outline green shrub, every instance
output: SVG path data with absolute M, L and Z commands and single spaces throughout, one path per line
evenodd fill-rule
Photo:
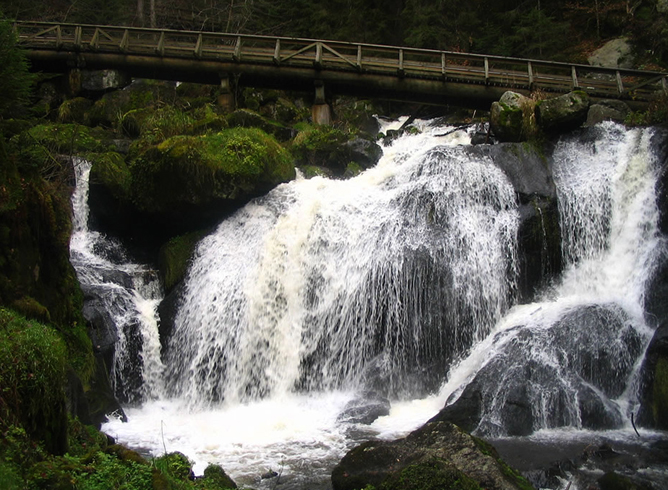
M 18 112 L 27 101 L 31 93 L 33 83 L 35 79 L 34 75 L 29 72 L 29 65 L 25 54 L 17 45 L 17 40 L 11 24 L 0 15 L 0 94 L 0 118 L 9 116 L 13 113 Z
M 0 308 L 0 384 L 3 388 L 0 394 L 0 422 L 3 430 L 7 430 L 11 424 L 23 426 L 29 435 L 39 440 L 44 441 L 48 450 L 55 453 L 65 452 L 67 439 L 67 422 L 64 390 L 67 360 L 67 351 L 64 343 L 53 329 L 35 321 L 29 320 L 7 309 Z

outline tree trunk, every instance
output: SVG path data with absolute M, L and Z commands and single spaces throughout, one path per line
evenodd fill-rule
M 156 19 L 156 0 L 150 0 L 150 27 L 152 28 L 156 28 L 157 24 Z
M 144 0 L 137 0 L 137 16 L 139 24 L 143 27 L 145 22 L 144 11 Z

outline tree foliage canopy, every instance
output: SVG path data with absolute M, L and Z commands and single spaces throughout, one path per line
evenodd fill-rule
M 16 37 L 11 24 L 0 16 L 0 118 L 9 116 L 16 112 L 27 100 L 30 94 L 34 77 L 29 71 L 28 62 L 24 54 L 16 45 Z

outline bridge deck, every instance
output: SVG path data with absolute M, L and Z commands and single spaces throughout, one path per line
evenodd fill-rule
M 307 39 L 144 28 L 27 22 L 14 23 L 21 45 L 28 49 L 28 55 L 39 68 L 61 70 L 70 67 L 114 67 L 128 70 L 133 75 L 180 80 L 192 80 L 210 83 L 227 74 L 235 74 L 253 84 L 291 88 L 313 87 L 313 80 L 321 80 L 345 92 L 391 95 L 404 100 L 432 100 L 437 103 L 459 97 L 484 99 L 484 103 L 497 99 L 503 91 L 511 89 L 526 93 L 537 90 L 562 94 L 578 87 L 594 98 L 617 98 L 636 103 L 645 103 L 658 91 L 668 92 L 668 74 L 648 71 L 600 68 L 583 65 L 423 49 Z

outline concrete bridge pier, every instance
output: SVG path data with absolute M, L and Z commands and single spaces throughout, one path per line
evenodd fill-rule
M 312 119 L 314 124 L 327 125 L 331 124 L 332 117 L 331 108 L 327 103 L 325 97 L 325 89 L 324 82 L 320 80 L 315 80 L 315 97 L 312 109 Z
M 232 83 L 229 75 L 225 74 L 221 75 L 220 86 L 220 93 L 217 99 L 217 104 L 222 108 L 229 112 L 235 111 L 236 107 L 235 99 L 232 87 Z

